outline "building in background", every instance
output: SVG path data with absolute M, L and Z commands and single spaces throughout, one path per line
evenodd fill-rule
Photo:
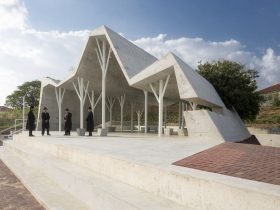
M 280 83 L 279 83 L 272 85 L 261 90 L 259 92 L 264 98 L 263 106 L 280 106 Z
M 0 112 L 6 112 L 10 110 L 11 109 L 5 106 L 0 106 Z

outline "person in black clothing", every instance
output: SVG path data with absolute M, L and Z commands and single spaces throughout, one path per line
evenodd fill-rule
M 71 117 L 72 119 L 72 114 L 70 113 L 68 108 L 66 108 L 65 113 L 64 119 L 65 123 L 64 130 L 65 130 L 65 134 L 63 135 L 69 135 L 70 137 L 70 132 L 72 128 L 72 121 Z
M 89 107 L 88 110 L 88 114 L 86 119 L 87 123 L 87 131 L 89 132 L 89 136 L 92 136 L 92 133 L 94 129 L 94 124 L 93 113 L 91 107 Z
M 28 112 L 28 116 L 26 125 L 26 129 L 29 130 L 29 135 L 30 137 L 35 135 L 32 134 L 33 129 L 34 131 L 35 129 L 35 116 L 33 112 L 34 106 L 30 106 L 30 111 Z
M 50 135 L 49 132 L 50 123 L 49 125 L 50 116 L 48 112 L 48 111 L 47 107 L 44 107 L 43 111 L 44 110 L 41 115 L 42 123 L 42 136 L 43 136 L 45 132 L 45 128 L 47 131 L 47 135 Z

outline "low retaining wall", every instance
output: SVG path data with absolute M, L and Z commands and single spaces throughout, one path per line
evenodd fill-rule
M 255 135 L 256 134 L 280 134 L 280 127 L 274 127 L 266 128 L 262 128 L 247 126 L 247 130 L 248 129 L 250 133 Z
M 271 128 L 263 128 L 251 127 L 247 127 L 249 131 L 252 135 L 255 135 L 261 144 L 262 145 L 267 146 L 280 147 L 280 129 L 279 127 Z

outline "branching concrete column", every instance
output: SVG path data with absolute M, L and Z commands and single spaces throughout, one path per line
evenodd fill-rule
M 183 114 L 185 110 L 185 103 L 183 102 L 181 102 L 181 111 L 182 109 L 181 114 L 181 128 L 184 128 L 185 127 L 184 123 L 185 125 L 184 121 L 185 122 L 184 118 L 184 114 Z
M 133 102 L 130 103 L 131 107 L 131 132 L 133 132 L 134 128 L 133 130 L 134 124 L 133 125 L 134 118 L 134 107 L 135 103 Z
M 83 109 L 85 101 L 87 94 L 89 84 L 89 80 L 87 83 L 86 87 L 85 87 L 83 78 L 79 78 L 78 76 L 77 80 L 78 84 L 78 88 L 74 82 L 72 82 L 78 96 L 80 101 L 80 129 L 83 129 L 83 116 L 84 114 Z
M 101 92 L 100 94 L 96 101 L 95 102 L 95 97 L 93 89 L 91 92 L 91 96 L 88 92 L 87 94 L 92 108 L 93 116 L 94 114 L 94 112 L 97 105 L 101 98 Z
M 187 113 L 188 109 L 188 102 L 185 102 L 185 110 Z M 187 126 L 185 117 L 184 120 L 184 125 Z M 185 116 L 185 115 L 184 114 L 184 116 Z
M 140 132 L 140 123 L 141 117 L 143 113 L 143 110 L 137 110 L 136 112 L 138 119 L 138 132 Z
M 121 113 L 121 131 L 123 131 L 123 109 L 125 101 L 125 94 L 123 95 L 118 97 L 119 105 L 120 103 Z
M 181 106 L 181 102 L 180 100 L 178 106 L 179 104 L 178 108 L 179 106 L 178 119 L 178 126 L 180 130 L 181 128 L 181 121 L 182 111 Z
M 192 108 L 192 110 L 196 110 L 197 108 L 197 104 L 194 102 L 189 102 Z
M 159 114 L 158 131 L 158 135 L 159 137 L 162 136 L 162 132 L 163 116 L 163 99 L 166 89 L 168 82 L 170 78 L 170 75 L 168 75 L 165 81 L 162 79 L 159 80 L 159 86 L 158 95 L 155 89 L 151 83 L 149 83 L 150 87 L 152 90 L 159 104 Z
M 61 111 L 62 113 L 61 107 L 65 91 L 64 87 L 63 89 L 61 88 L 55 88 L 55 93 L 58 106 L 59 116 L 59 132 L 61 132 L 61 123 L 62 119 L 61 121 L 62 118 L 61 113 L 62 115 Z
M 144 104 L 145 108 L 144 119 L 145 117 L 144 122 L 145 120 L 144 124 L 145 128 L 145 133 L 147 133 L 147 131 L 148 127 L 147 129 L 148 124 L 147 126 L 148 116 L 148 91 L 144 90 L 145 102 L 145 106 Z
M 106 76 L 108 68 L 111 51 L 112 51 L 110 46 L 109 45 L 109 50 L 107 54 L 106 49 L 106 42 L 104 39 L 102 42 L 102 51 L 98 40 L 97 38 L 96 40 L 98 48 L 99 49 L 95 49 L 98 59 L 102 72 L 102 126 L 103 132 L 101 132 L 104 137 L 106 134 L 106 130 L 105 132 L 106 126 L 105 122 L 106 102 Z
M 167 104 L 164 108 L 164 126 L 166 129 L 167 123 Z
M 115 102 L 115 98 L 111 97 L 108 97 L 107 100 L 108 104 L 107 102 L 106 105 L 110 114 L 110 126 L 112 126 L 112 110 Z

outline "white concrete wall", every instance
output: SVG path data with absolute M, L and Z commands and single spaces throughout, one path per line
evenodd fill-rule
M 53 130 L 58 130 L 58 107 L 55 94 L 55 90 L 54 86 L 49 85 L 43 88 L 42 89 L 42 95 L 38 112 L 40 122 L 39 122 L 38 126 L 38 130 L 41 130 L 41 114 L 45 106 L 47 107 L 51 118 L 50 119 L 50 129 Z
M 278 134 L 254 134 L 259 141 L 261 145 L 265 146 L 280 147 L 280 135 Z
M 251 134 L 276 134 L 280 135 L 280 127 L 269 127 L 265 128 L 251 127 L 247 127 L 247 128 Z
M 215 139 L 219 141 L 240 141 L 250 137 L 250 134 L 237 114 L 224 108 L 223 114 L 220 114 L 206 110 L 184 111 L 184 116 L 186 121 L 186 125 L 190 137 L 197 136 L 202 136 L 209 137 Z

